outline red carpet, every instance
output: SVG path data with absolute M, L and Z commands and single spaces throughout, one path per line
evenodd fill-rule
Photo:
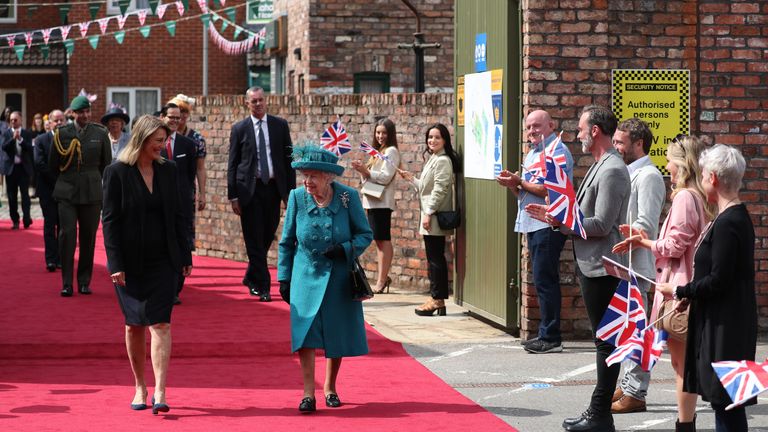
M 133 381 L 124 346 L 123 319 L 107 274 L 102 239 L 98 239 L 91 296 L 59 297 L 60 273 L 46 273 L 43 258 L 42 221 L 36 221 L 30 230 L 11 231 L 9 221 L 0 221 L 0 256 L 3 261 L 0 284 L 0 431 L 260 431 L 488 431 L 515 430 L 447 385 L 412 358 L 397 344 L 368 329 L 371 355 L 344 360 L 338 384 L 344 407 L 332 410 L 322 404 L 322 384 L 318 385 L 318 413 L 302 417 L 297 410 L 302 388 L 297 356 L 290 354 L 288 306 L 280 300 L 265 304 L 248 295 L 241 282 L 245 264 L 207 257 L 195 257 L 193 272 L 181 296 L 184 303 L 173 311 L 173 352 L 168 382 L 168 402 L 172 410 L 166 415 L 153 416 L 150 411 L 133 412 L 128 407 L 133 394 Z M 318 364 L 317 379 L 322 383 L 325 366 Z M 273 297 L 279 297 L 274 286 Z

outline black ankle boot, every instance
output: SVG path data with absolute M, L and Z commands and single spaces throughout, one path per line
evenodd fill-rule
M 675 431 L 678 432 L 694 432 L 696 431 L 695 422 L 696 418 L 695 415 L 693 420 L 694 421 L 681 423 L 679 420 L 676 420 L 675 427 Z

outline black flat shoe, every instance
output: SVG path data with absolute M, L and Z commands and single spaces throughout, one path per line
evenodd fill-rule
M 260 301 L 263 302 L 271 302 L 271 296 L 269 292 L 268 291 L 260 294 Z
M 56 270 L 56 264 L 52 263 L 47 263 L 46 266 L 46 270 L 49 272 L 55 272 Z
M 316 401 L 314 398 L 306 397 L 301 400 L 299 407 L 299 411 L 302 412 L 312 412 L 316 411 Z
M 340 407 L 342 404 L 337 394 L 332 393 L 325 396 L 326 402 L 326 406 L 329 407 L 333 408 Z
M 63 297 L 71 297 L 73 294 L 73 287 L 70 285 L 64 285 L 61 291 L 60 290 L 60 295 Z
M 588 410 L 574 423 L 567 424 L 564 422 L 563 426 L 566 431 L 573 432 L 583 432 L 587 431 L 592 432 L 615 432 L 613 418 L 610 414 L 602 416 L 598 416 L 593 412 Z M 573 419 L 565 419 L 569 421 Z
M 78 290 L 79 294 L 86 295 L 91 295 L 92 293 L 88 285 L 79 285 Z

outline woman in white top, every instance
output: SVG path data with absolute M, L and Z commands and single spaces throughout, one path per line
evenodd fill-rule
M 396 208 L 394 196 L 395 189 L 393 180 L 400 163 L 400 154 L 398 149 L 395 124 L 390 120 L 385 118 L 377 121 L 374 132 L 373 147 L 388 160 L 371 157 L 365 165 L 360 161 L 353 161 L 352 166 L 360 175 L 363 182 L 363 206 L 367 211 L 369 223 L 372 230 L 377 249 L 377 264 L 378 276 L 374 292 L 378 293 L 389 292 L 391 279 L 388 275 L 393 257 L 393 249 L 390 230 L 392 213 Z M 366 183 L 376 188 L 366 188 Z

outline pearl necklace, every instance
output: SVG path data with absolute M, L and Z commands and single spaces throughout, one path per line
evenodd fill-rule
M 317 206 L 317 207 L 322 208 L 326 207 L 329 205 L 332 198 L 332 195 L 329 190 L 329 192 L 321 202 L 315 195 L 312 195 L 312 197 Z

